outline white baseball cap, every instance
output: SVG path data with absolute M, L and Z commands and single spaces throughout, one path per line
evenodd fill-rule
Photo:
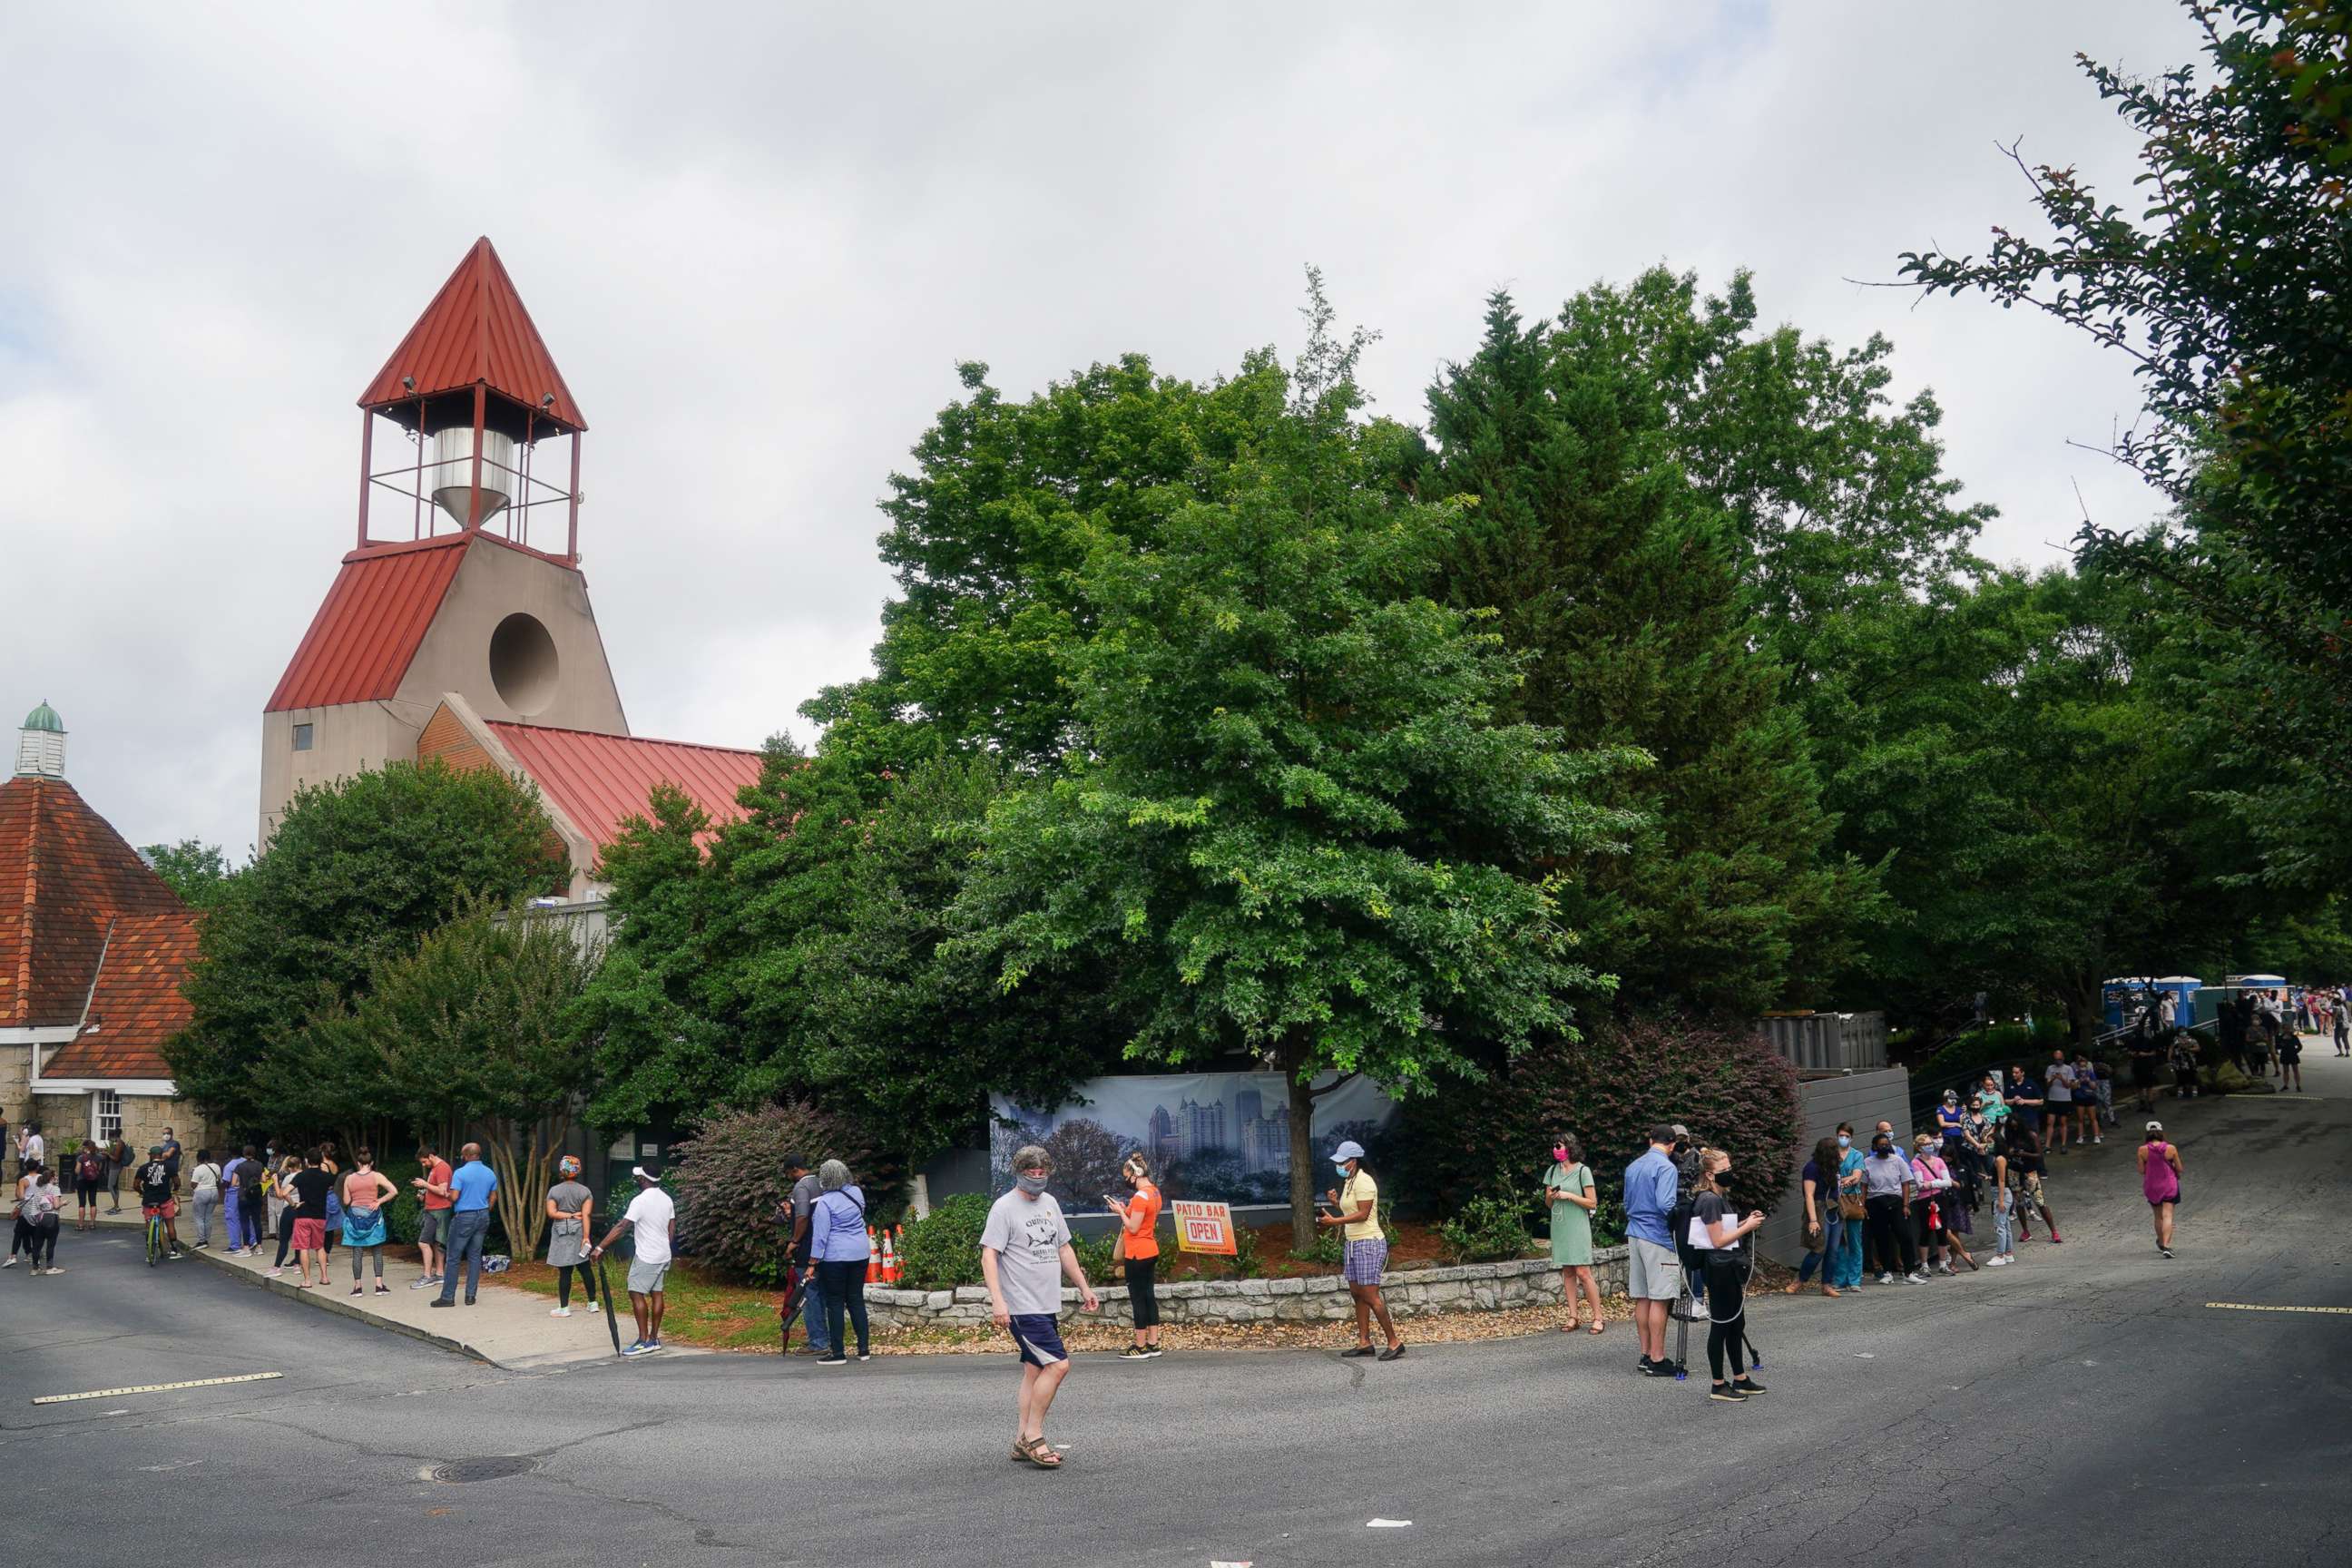
M 1335 1166 L 1343 1167 L 1349 1160 L 1361 1160 L 1366 1152 L 1360 1144 L 1353 1141 L 1345 1141 L 1332 1151 L 1331 1158 Z

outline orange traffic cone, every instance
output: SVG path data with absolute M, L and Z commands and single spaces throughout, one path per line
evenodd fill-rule
M 880 1258 L 876 1243 L 876 1233 L 874 1227 L 868 1226 L 867 1232 L 869 1245 L 868 1266 L 865 1282 L 872 1284 L 880 1282 Z
M 898 1282 L 899 1270 L 894 1245 L 894 1232 L 886 1228 L 881 1234 L 881 1280 L 887 1285 L 894 1285 Z

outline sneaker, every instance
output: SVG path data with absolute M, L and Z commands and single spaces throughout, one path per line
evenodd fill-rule
M 2063 1239 L 2053 1231 L 2048 1236 L 2048 1240 L 2053 1244 L 2061 1244 Z
M 283 1271 L 282 1267 L 274 1267 L 267 1270 L 267 1277 L 273 1279 L 282 1277 Z
M 2104 1146 L 2104 1137 L 2095 1137 L 2093 1142 L 2095 1146 Z
M 2009 1255 L 1998 1255 L 1987 1261 L 1987 1267 L 1995 1268 L 2008 1265 L 2013 1260 Z
M 848 1364 L 848 1357 L 835 1352 L 819 1358 L 816 1364 L 823 1366 L 837 1366 Z
M 1139 1361 L 1150 1358 L 1150 1353 L 1143 1345 L 1130 1344 L 1120 1355 L 1118 1359 L 1129 1361 Z
M 871 1352 L 859 1352 L 856 1358 L 860 1363 L 870 1363 L 873 1358 Z
M 1728 1403 L 1744 1403 L 1747 1396 L 1733 1384 L 1715 1384 L 1710 1386 L 1709 1396 L 1711 1400 Z
M 1742 1394 L 1751 1396 L 1762 1394 L 1767 1392 L 1766 1387 L 1754 1380 L 1751 1376 L 1743 1376 L 1733 1380 L 1732 1387 Z
M 2169 1247 L 2158 1247 L 2162 1257 L 2168 1259 L 2172 1259 L 2175 1255 Z
M 362 1297 L 364 1293 L 363 1289 L 358 1285 L 354 1285 L 348 1293 L 350 1297 Z
M 572 1315 L 572 1310 L 567 1306 L 559 1306 L 551 1310 L 549 1315 L 551 1317 L 567 1319 Z
M 1915 1271 L 1904 1277 L 1906 1282 L 1916 1284 L 1923 1284 L 1930 1282 L 1929 1277 L 1923 1273 Z
M 437 1278 L 429 1276 L 421 1276 L 411 1283 L 409 1289 L 422 1289 L 436 1285 L 438 1281 Z
M 1877 1283 L 1882 1286 L 1890 1286 L 1894 1281 L 1894 1276 L 1890 1273 L 1883 1273 L 1877 1277 Z
M 619 1353 L 625 1357 L 636 1357 L 647 1352 L 649 1348 L 643 1341 L 637 1341 L 622 1349 Z
M 1637 1373 L 1642 1375 L 1648 1376 L 1656 1374 L 1660 1365 L 1643 1353 L 1637 1362 Z
M 455 1303 L 452 1300 L 443 1297 L 436 1297 L 428 1302 L 428 1307 L 437 1309 L 454 1308 Z
M 1145 1355 L 1149 1358 L 1157 1358 L 1163 1354 L 1163 1347 L 1157 1344 L 1151 1344 L 1145 1347 Z
M 374 1293 L 381 1295 L 392 1293 L 390 1288 L 379 1281 L 374 1287 Z
M 0 1262 L 0 1268 L 14 1268 L 18 1260 L 16 1257 L 12 1255 L 4 1262 Z
M 1942 1273 L 1948 1276 L 1956 1276 L 1957 1271 L 1949 1261 L 1946 1260 L 1939 1267 Z

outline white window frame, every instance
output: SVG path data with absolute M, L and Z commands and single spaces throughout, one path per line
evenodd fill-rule
M 102 1089 L 93 1091 L 91 1116 L 92 1136 L 103 1146 L 121 1133 L 122 1123 L 122 1109 L 121 1094 L 117 1090 Z M 113 1127 L 110 1130 L 107 1124 L 110 1118 L 109 1101 L 112 1106 L 110 1115 Z

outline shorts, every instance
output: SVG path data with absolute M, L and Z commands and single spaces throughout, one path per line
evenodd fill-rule
M 442 1246 L 449 1209 L 424 1209 L 419 1237 L 420 1245 L 429 1247 Z
M 1057 1317 L 1052 1314 L 1012 1314 L 1009 1319 L 1009 1328 L 1019 1348 L 1019 1358 L 1024 1363 L 1045 1369 L 1067 1361 L 1067 1352 L 1058 1331 Z
M 295 1250 L 322 1250 L 325 1246 L 325 1225 L 322 1218 L 307 1218 L 298 1217 L 293 1220 L 290 1237 L 291 1245 Z
M 1675 1248 L 1637 1237 L 1628 1237 L 1627 1295 L 1633 1300 L 1672 1300 L 1679 1298 L 1683 1289 L 1681 1267 Z
M 96 1179 L 78 1179 L 76 1183 L 76 1194 L 79 1205 L 85 1206 L 94 1206 L 101 1188 L 101 1183 Z
M 160 1205 L 143 1205 L 141 1211 L 142 1218 L 161 1217 L 168 1221 L 176 1218 L 177 1209 L 176 1200 L 168 1200 Z
M 1342 1279 L 1348 1284 L 1359 1286 L 1377 1286 L 1381 1283 L 1388 1253 L 1388 1245 L 1384 1238 L 1346 1240 L 1343 1249 Z
M 661 1293 L 670 1263 L 669 1259 L 649 1262 L 641 1258 L 632 1258 L 627 1274 L 626 1289 L 629 1293 L 638 1295 L 652 1295 Z

